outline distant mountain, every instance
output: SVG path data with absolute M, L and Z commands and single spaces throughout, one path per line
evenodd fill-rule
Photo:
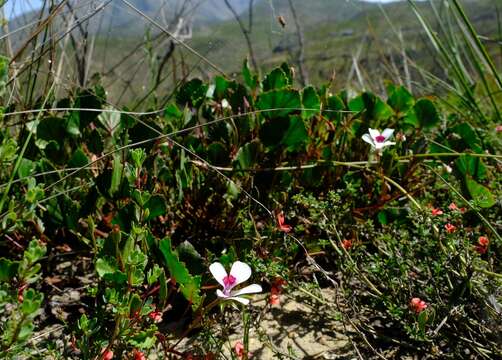
M 185 21 L 196 27 L 204 27 L 214 23 L 233 18 L 232 14 L 223 0 L 128 0 L 134 7 L 149 17 L 154 19 L 164 26 L 170 25 L 175 26 L 174 18 L 182 13 Z M 121 0 L 112 0 L 100 14 L 91 16 L 96 8 L 108 1 L 104 0 L 85 2 L 77 0 L 72 0 L 68 2 L 79 19 L 90 17 L 87 27 L 90 33 L 107 34 L 125 36 L 131 36 L 136 35 L 143 36 L 146 28 L 150 26 L 147 20 Z M 19 16 L 9 22 L 9 29 L 14 30 L 38 19 L 39 9 Z M 248 9 L 250 0 L 229 0 L 232 6 L 239 14 Z M 66 17 L 70 16 L 70 11 L 68 7 L 64 7 L 62 14 Z M 258 3 L 263 0 L 255 0 L 254 4 Z M 30 32 L 29 26 L 24 33 Z
M 356 77 L 376 78 L 392 75 L 400 71 L 403 61 L 403 49 L 409 58 L 427 69 L 435 69 L 434 54 L 429 47 L 427 36 L 407 1 L 399 1 L 381 4 L 356 0 L 292 0 L 303 32 L 305 63 L 311 81 L 318 83 L 330 79 L 335 72 L 337 85 L 343 86 Z M 127 94 L 133 99 L 138 86 L 148 88 L 151 73 L 169 50 L 169 44 L 166 36 L 159 36 L 157 41 L 145 41 L 146 32 L 159 32 L 146 19 L 126 5 L 123 0 L 113 0 L 104 11 L 91 18 L 87 26 L 94 44 L 90 74 L 102 72 L 104 80 L 115 84 L 117 77 L 134 80 L 135 88 Z M 187 44 L 229 74 L 240 71 L 243 59 L 249 55 L 249 50 L 243 33 L 223 0 L 127 0 L 145 15 L 152 18 L 172 31 L 176 28 L 175 16 L 183 8 L 184 23 L 191 25 L 191 37 L 183 38 Z M 285 61 L 295 64 L 298 57 L 299 45 L 295 22 L 289 0 L 254 0 L 252 12 L 253 26 L 249 34 L 255 57 L 260 69 L 264 71 Z M 473 24 L 480 34 L 494 43 L 499 37 L 496 7 L 501 0 L 460 0 Z M 190 52 L 183 51 L 184 71 L 189 70 L 196 76 L 210 77 L 214 72 Z M 440 16 L 445 12 L 444 1 L 416 1 L 421 12 L 431 20 L 434 27 L 439 27 L 431 3 Z M 107 0 L 92 1 L 70 0 L 79 19 L 85 19 L 93 13 L 96 6 Z M 229 0 L 247 27 L 250 16 L 248 7 L 250 0 Z M 32 13 L 20 17 L 9 23 L 11 31 L 38 18 L 39 14 Z M 33 30 L 33 25 L 12 38 L 13 48 L 19 48 Z M 150 65 L 145 62 L 146 49 L 156 56 Z M 60 34 L 66 33 L 66 27 L 56 23 L 52 28 Z M 66 8 L 57 18 L 70 15 L 70 11 Z M 168 74 L 168 66 L 163 66 L 163 75 Z M 398 33 L 403 35 L 404 42 L 399 41 Z M 498 50 L 495 59 L 502 62 Z M 73 30 L 73 34 L 78 34 L 78 30 Z

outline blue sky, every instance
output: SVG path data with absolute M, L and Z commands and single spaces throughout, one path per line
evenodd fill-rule
M 7 0 L 4 6 L 4 13 L 7 18 L 12 18 L 12 17 L 20 14 L 25 11 L 30 10 L 34 8 L 40 7 L 42 3 L 42 0 Z

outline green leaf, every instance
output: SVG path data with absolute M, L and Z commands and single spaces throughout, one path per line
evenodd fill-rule
M 36 167 L 36 163 L 28 159 L 24 158 L 22 158 L 20 164 L 18 168 L 18 174 L 19 178 L 25 178 L 29 176 L 35 171 Z
M 152 325 L 149 329 L 142 331 L 138 332 L 131 337 L 127 339 L 127 342 L 134 347 L 143 350 L 152 348 L 157 342 L 157 338 L 155 334 L 157 330 L 156 326 Z
M 131 317 L 134 317 L 136 313 L 140 311 L 142 307 L 142 301 L 139 295 L 137 294 L 131 294 L 130 302 L 129 313 Z
M 139 148 L 131 150 L 130 154 L 136 168 L 139 169 L 141 168 L 147 156 L 145 150 L 141 148 Z
M 387 225 L 389 222 L 387 214 L 388 213 L 384 210 L 385 211 L 381 211 L 377 214 L 377 218 L 381 225 Z
M 16 275 L 18 270 L 19 264 L 18 262 L 14 262 L 8 259 L 2 258 L 0 258 L 0 283 L 3 282 L 8 282 L 12 280 Z
M 413 96 L 409 93 L 407 89 L 402 86 L 388 88 L 389 96 L 387 103 L 398 113 L 404 114 L 405 113 L 412 108 L 415 103 Z
M 415 114 L 417 120 L 420 127 L 423 128 L 429 129 L 435 126 L 440 122 L 440 118 L 436 108 L 433 103 L 433 102 L 427 99 L 423 98 L 416 102 L 414 109 Z
M 40 243 L 36 240 L 31 240 L 27 248 L 24 253 L 24 258 L 31 264 L 35 263 L 36 262 L 42 258 L 45 254 L 47 249 L 46 246 Z
M 456 167 L 459 172 L 464 176 L 471 176 L 477 180 L 484 180 L 486 176 L 487 169 L 482 160 L 478 157 L 474 157 L 467 155 L 461 155 L 455 162 Z
M 422 311 L 418 316 L 418 323 L 420 331 L 423 333 L 425 332 L 425 327 L 427 323 L 428 319 L 428 314 L 426 311 Z
M 72 135 L 76 137 L 80 135 L 80 117 L 79 117 L 77 112 L 72 111 L 68 116 L 66 120 L 66 132 L 70 135 Z
M 163 268 L 161 274 L 160 272 L 159 281 L 160 286 L 159 291 L 159 298 L 161 303 L 164 304 L 167 300 L 168 295 L 167 282 L 166 276 L 164 271 Z
M 258 161 L 261 148 L 259 141 L 252 141 L 242 146 L 238 151 L 235 159 L 234 166 L 239 169 L 251 169 L 254 165 Z
M 208 161 L 212 164 L 218 166 L 222 166 L 228 163 L 229 157 L 229 153 L 226 147 L 222 142 L 217 141 L 212 143 L 207 147 L 207 151 Z
M 32 290 L 31 288 L 23 292 L 23 301 L 21 307 L 23 314 L 28 316 L 34 314 L 40 307 L 43 300 L 43 294 L 41 293 L 37 293 L 33 288 Z
M 48 144 L 48 142 L 53 141 L 61 146 L 65 137 L 66 130 L 63 126 L 64 120 L 59 118 L 53 117 L 48 117 L 41 120 L 37 127 L 37 140 L 45 140 Z
M 394 113 L 391 107 L 388 105 L 378 97 L 371 93 L 363 93 L 363 98 L 368 115 L 373 119 L 380 121 L 389 119 Z
M 481 144 L 481 141 L 472 127 L 468 123 L 464 122 L 457 125 L 451 130 L 456 134 L 460 135 L 464 143 L 472 150 L 477 153 L 482 153 L 483 151 Z
M 299 93 L 297 90 L 289 89 L 283 89 L 281 90 L 273 90 L 268 92 L 262 93 L 259 97 L 256 105 L 259 110 L 271 110 L 263 112 L 263 116 L 270 119 L 284 117 L 294 112 L 298 112 L 301 108 L 301 98 Z
M 214 79 L 214 87 L 215 85 L 214 94 L 216 99 L 222 99 L 224 98 L 229 85 L 229 81 L 227 81 L 224 77 L 220 76 L 216 76 Z
M 485 208 L 489 208 L 495 205 L 496 201 L 495 197 L 488 188 L 478 183 L 469 176 L 466 179 L 466 185 L 469 192 L 472 198 L 480 207 Z
M 270 120 L 266 121 L 260 128 L 259 137 L 261 141 L 264 145 L 270 149 L 275 148 L 281 144 L 284 137 L 290 126 L 290 118 L 276 118 L 278 119 Z
M 110 258 L 104 259 L 106 258 L 99 258 L 96 263 L 96 270 L 97 272 L 99 277 L 103 277 L 108 274 L 112 274 L 119 269 L 116 263 L 115 259 Z
M 287 62 L 283 62 L 280 67 L 287 77 L 289 85 L 292 85 L 293 83 L 293 74 L 292 69 L 288 63 Z
M 98 119 L 109 134 L 114 134 L 118 131 L 120 130 L 121 118 L 121 113 L 117 111 L 107 111 L 109 112 L 104 112 L 100 114 L 99 113 Z M 109 110 L 116 110 L 111 108 L 110 108 Z
M 386 120 L 390 118 L 394 113 L 391 107 L 381 100 L 380 98 L 369 92 L 366 92 L 361 95 L 353 99 L 349 103 L 349 110 L 356 112 L 360 112 L 364 111 L 364 118 L 368 121 L 377 121 L 377 122 Z
M 196 248 L 188 241 L 185 241 L 177 246 L 176 250 L 179 256 L 179 259 L 185 263 L 189 271 L 193 273 L 202 273 L 205 271 L 205 267 L 204 260 L 201 255 L 197 252 Z
M 154 284 L 159 278 L 162 272 L 162 269 L 157 265 L 159 264 L 155 264 L 153 268 L 148 270 L 147 275 L 147 281 L 150 286 Z
M 90 161 L 84 152 L 81 148 L 77 148 L 74 152 L 68 163 L 68 166 L 71 167 L 79 168 L 88 165 Z
M 164 238 L 160 243 L 160 249 L 163 255 L 171 277 L 175 281 L 180 285 L 181 292 L 189 302 L 191 302 L 194 309 L 198 308 L 201 302 L 200 290 L 201 280 L 201 276 L 192 276 L 188 271 L 184 263 L 179 261 L 177 253 L 172 250 L 171 241 L 169 238 Z
M 37 187 L 36 182 L 37 181 L 33 178 L 29 178 L 28 180 L 29 186 L 28 184 L 28 189 L 26 193 L 25 198 L 28 203 L 34 204 L 44 198 L 44 191 L 43 186 L 39 185 Z
M 103 152 L 104 148 L 104 144 L 103 139 L 100 133 L 97 129 L 94 129 L 90 134 L 87 139 L 86 143 L 89 151 L 93 153 L 94 154 L 99 154 Z
M 308 139 L 308 133 L 306 128 L 304 122 L 301 117 L 297 116 L 291 116 L 290 119 L 290 123 L 289 127 L 282 140 L 282 143 L 286 146 L 289 151 L 293 151 L 299 149 L 301 145 L 305 144 Z
M 360 112 L 364 110 L 365 108 L 365 103 L 362 96 L 357 96 L 349 101 L 348 106 L 350 111 L 355 112 Z
M 200 106 L 206 97 L 208 87 L 202 80 L 198 79 L 192 79 L 181 86 L 178 91 L 176 95 L 176 99 L 179 104 L 185 105 L 187 104 L 196 107 Z
M 105 90 L 100 86 L 98 85 L 91 89 L 83 89 L 78 91 L 77 97 L 73 105 L 74 108 L 87 109 L 101 109 L 106 100 L 106 95 Z M 76 110 L 75 112 L 79 119 L 80 128 L 81 132 L 88 127 L 90 123 L 95 122 L 101 112 L 96 111 Z
M 123 167 L 120 154 L 116 154 L 114 155 L 113 164 L 113 169 L 109 193 L 113 196 L 119 189 L 122 177 L 122 173 Z
M 342 100 L 337 96 L 331 96 L 327 99 L 327 103 L 326 110 L 330 110 L 323 113 L 323 115 L 327 117 L 329 120 L 339 122 L 342 120 L 343 113 L 341 111 L 345 109 L 345 106 Z
M 3 163 L 7 163 L 17 158 L 17 144 L 15 140 L 9 137 L 6 137 L 6 139 L 5 137 L 0 145 L 0 158 L 2 162 Z
M 7 81 L 8 81 L 9 64 L 9 60 L 8 58 L 4 56 L 0 56 L 0 96 L 2 96 L 5 94 Z M 4 3 L 3 1 L 2 6 Z
M 302 96 L 303 107 L 310 110 L 302 110 L 302 116 L 304 120 L 308 119 L 320 113 L 321 103 L 320 99 L 316 91 L 313 87 L 309 86 L 304 89 Z
M 258 76 L 252 73 L 249 67 L 249 62 L 246 58 L 243 64 L 242 73 L 244 80 L 245 84 L 251 89 L 255 89 L 257 87 L 258 83 Z
M 268 74 L 267 74 L 262 82 L 263 90 L 266 91 L 277 89 L 281 89 L 286 87 L 290 85 L 288 78 L 284 71 L 280 68 L 277 68 Z
M 174 119 L 178 120 L 182 119 L 183 115 L 183 112 L 179 110 L 178 106 L 177 105 L 172 103 L 173 104 L 169 104 L 167 108 L 165 109 L 164 116 L 168 118 L 169 119 Z
M 90 323 L 88 317 L 85 315 L 87 314 L 83 314 L 77 322 L 77 325 L 80 330 L 85 333 L 89 329 L 89 325 Z
M 145 218 L 145 222 L 153 219 L 159 216 L 163 215 L 167 212 L 166 203 L 165 199 L 162 196 L 156 195 L 150 198 L 145 205 L 145 208 L 149 210 L 149 215 Z

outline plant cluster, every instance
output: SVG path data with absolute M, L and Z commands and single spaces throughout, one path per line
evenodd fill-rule
M 452 112 L 433 97 L 415 97 L 402 86 L 388 84 L 386 98 L 369 92 L 354 95 L 347 91 L 331 94 L 330 86 L 295 88 L 292 68 L 285 63 L 261 78 L 244 63 L 240 79 L 216 77 L 208 83 L 193 78 L 179 87 L 174 100 L 158 111 L 137 113 L 111 107 L 101 85 L 76 90 L 61 100 L 49 91 L 36 112 L 16 113 L 15 104 L 3 109 L 3 123 L 10 125 L 0 131 L 1 186 L 0 217 L 0 307 L 1 350 L 9 357 L 36 356 L 39 342 L 30 335 L 53 322 L 63 327 L 62 344 L 49 337 L 45 350 L 55 357 L 92 359 L 132 358 L 141 359 L 154 352 L 168 357 L 211 358 L 221 354 L 236 305 L 242 311 L 244 336 L 231 356 L 248 358 L 248 332 L 254 321 L 248 304 L 254 293 L 269 292 L 269 303 L 278 305 L 282 292 L 302 288 L 330 314 L 340 317 L 353 331 L 359 347 L 369 354 L 432 354 L 438 357 L 471 354 L 488 357 L 500 356 L 500 260 L 497 255 L 502 245 L 496 223 L 500 218 L 500 177 L 499 166 L 500 136 L 493 120 L 481 126 L 472 120 L 477 114 Z M 52 297 L 78 288 L 79 300 L 57 312 Z M 326 285 L 336 287 L 336 297 L 324 300 L 314 294 Z M 253 268 L 255 284 L 235 291 L 235 287 L 250 278 Z M 181 350 L 183 339 L 205 339 Z M 307 278 L 298 275 L 298 267 L 307 269 Z

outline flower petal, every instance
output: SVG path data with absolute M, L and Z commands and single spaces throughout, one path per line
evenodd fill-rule
M 242 298 L 235 296 L 226 296 L 222 291 L 218 289 L 216 292 L 218 297 L 222 299 L 223 300 L 234 300 L 239 302 L 245 305 L 249 304 L 250 301 L 248 299 Z M 234 295 L 233 293 L 232 295 Z
M 232 266 L 230 273 L 230 275 L 231 275 L 236 278 L 236 282 L 235 285 L 237 285 L 249 279 L 251 275 L 252 272 L 250 266 L 242 262 L 238 261 L 236 261 Z
M 380 150 L 385 147 L 385 143 L 381 143 L 377 142 L 374 146 L 375 146 L 375 149 Z
M 386 128 L 382 133 L 381 135 L 385 137 L 385 140 L 389 139 L 393 134 L 394 133 L 394 129 L 392 129 Z
M 380 131 L 376 129 L 369 128 L 369 130 L 368 130 L 370 135 L 373 140 L 373 142 L 376 142 L 376 138 L 381 135 Z
M 209 268 L 210 271 L 213 276 L 218 282 L 220 284 L 224 287 L 224 283 L 223 279 L 227 276 L 227 273 L 225 269 L 221 263 L 217 262 L 216 262 L 212 264 L 211 264 Z
M 234 300 L 239 302 L 245 305 L 248 305 L 250 302 L 250 300 L 244 298 L 236 297 L 229 297 L 225 299 L 228 300 Z
M 230 297 L 226 295 L 219 289 L 217 289 L 216 292 L 217 296 L 221 298 L 226 299 Z
M 373 139 L 371 138 L 369 134 L 365 134 L 362 136 L 362 140 L 368 143 L 373 146 L 375 145 L 375 143 Z
M 397 143 L 389 141 L 385 141 L 383 144 L 384 147 L 387 146 L 395 145 Z
M 247 294 L 258 293 L 262 292 L 262 288 L 260 285 L 256 284 L 253 284 L 231 293 L 232 298 L 233 297 L 242 295 Z

